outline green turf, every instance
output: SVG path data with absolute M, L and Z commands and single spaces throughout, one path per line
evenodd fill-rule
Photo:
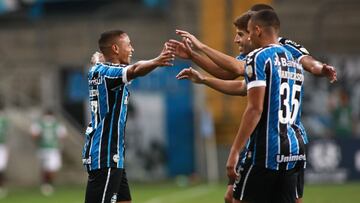
M 134 203 L 222 203 L 225 190 L 225 184 L 209 185 L 201 184 L 188 187 L 179 187 L 172 183 L 140 184 L 131 184 L 132 195 Z M 84 194 L 85 186 L 59 186 L 53 196 L 49 197 L 45 197 L 41 195 L 38 188 L 10 188 L 8 195 L 5 199 L 1 199 L 0 203 L 82 203 Z M 347 183 L 349 184 L 337 185 L 306 185 L 304 203 L 360 203 L 360 183 Z

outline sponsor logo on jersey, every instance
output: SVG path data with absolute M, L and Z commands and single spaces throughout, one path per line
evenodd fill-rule
M 304 161 L 306 160 L 306 156 L 305 154 L 291 155 L 291 154 L 288 156 L 278 154 L 277 156 L 276 154 L 276 159 L 278 163 L 292 162 L 295 161 Z
M 90 158 L 83 158 L 82 161 L 83 165 L 90 165 L 91 163 L 91 156 L 88 157 Z
M 118 154 L 116 154 L 113 156 L 113 160 L 116 164 L 118 162 L 120 158 Z
M 94 78 L 96 79 L 89 80 L 89 85 L 98 85 L 102 83 L 102 79 L 100 78 Z
M 246 68 L 246 73 L 249 78 L 251 78 L 253 75 L 253 67 L 251 65 L 247 65 Z

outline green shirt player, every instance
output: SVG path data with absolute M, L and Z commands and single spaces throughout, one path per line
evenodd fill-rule
M 5 141 L 6 141 L 6 137 L 8 128 L 8 121 L 6 117 L 2 111 L 0 113 L 0 198 L 5 196 L 6 194 L 6 190 L 2 187 L 4 187 L 4 174 L 6 167 L 7 169 L 8 157 L 8 149 L 7 149 Z
M 66 128 L 59 122 L 53 114 L 52 111 L 48 110 L 44 114 L 41 119 L 34 123 L 31 127 L 31 135 L 36 141 L 38 145 L 38 155 L 41 164 L 42 178 L 41 192 L 47 196 L 53 194 L 53 186 L 52 186 L 55 174 L 61 167 L 62 164 L 60 148 L 60 141 L 66 136 L 67 132 Z

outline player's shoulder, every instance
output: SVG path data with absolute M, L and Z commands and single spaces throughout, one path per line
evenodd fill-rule
M 246 58 L 248 59 L 246 60 L 253 59 L 256 57 L 257 57 L 258 54 L 262 52 L 261 51 L 265 48 L 259 48 L 255 49 L 248 54 Z
M 277 52 L 286 52 L 287 50 L 280 45 L 276 44 L 272 44 L 272 45 L 267 46 L 256 49 L 249 53 L 247 56 L 248 60 L 250 58 L 254 59 L 263 58 L 263 57 L 266 58 L 272 55 Z
M 127 66 L 129 65 L 122 64 L 104 63 L 96 63 L 95 65 L 91 67 L 89 73 L 95 72 L 99 72 L 101 74 L 107 74 L 109 72 L 117 71 L 121 70 Z
M 281 45 L 285 46 L 289 46 L 301 51 L 304 55 L 305 54 L 309 55 L 309 53 L 307 49 L 305 47 L 298 43 L 294 41 L 283 37 L 279 37 L 278 40 Z
M 246 60 L 247 55 L 242 53 L 240 54 L 236 57 L 237 60 L 242 61 Z

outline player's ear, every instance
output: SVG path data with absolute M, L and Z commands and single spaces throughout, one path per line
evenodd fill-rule
M 255 28 L 255 32 L 257 36 L 260 36 L 262 33 L 262 28 L 261 30 L 260 26 L 256 25 Z
M 120 47 L 118 45 L 114 44 L 111 46 L 111 48 L 113 51 L 114 52 L 118 54 L 120 50 Z

